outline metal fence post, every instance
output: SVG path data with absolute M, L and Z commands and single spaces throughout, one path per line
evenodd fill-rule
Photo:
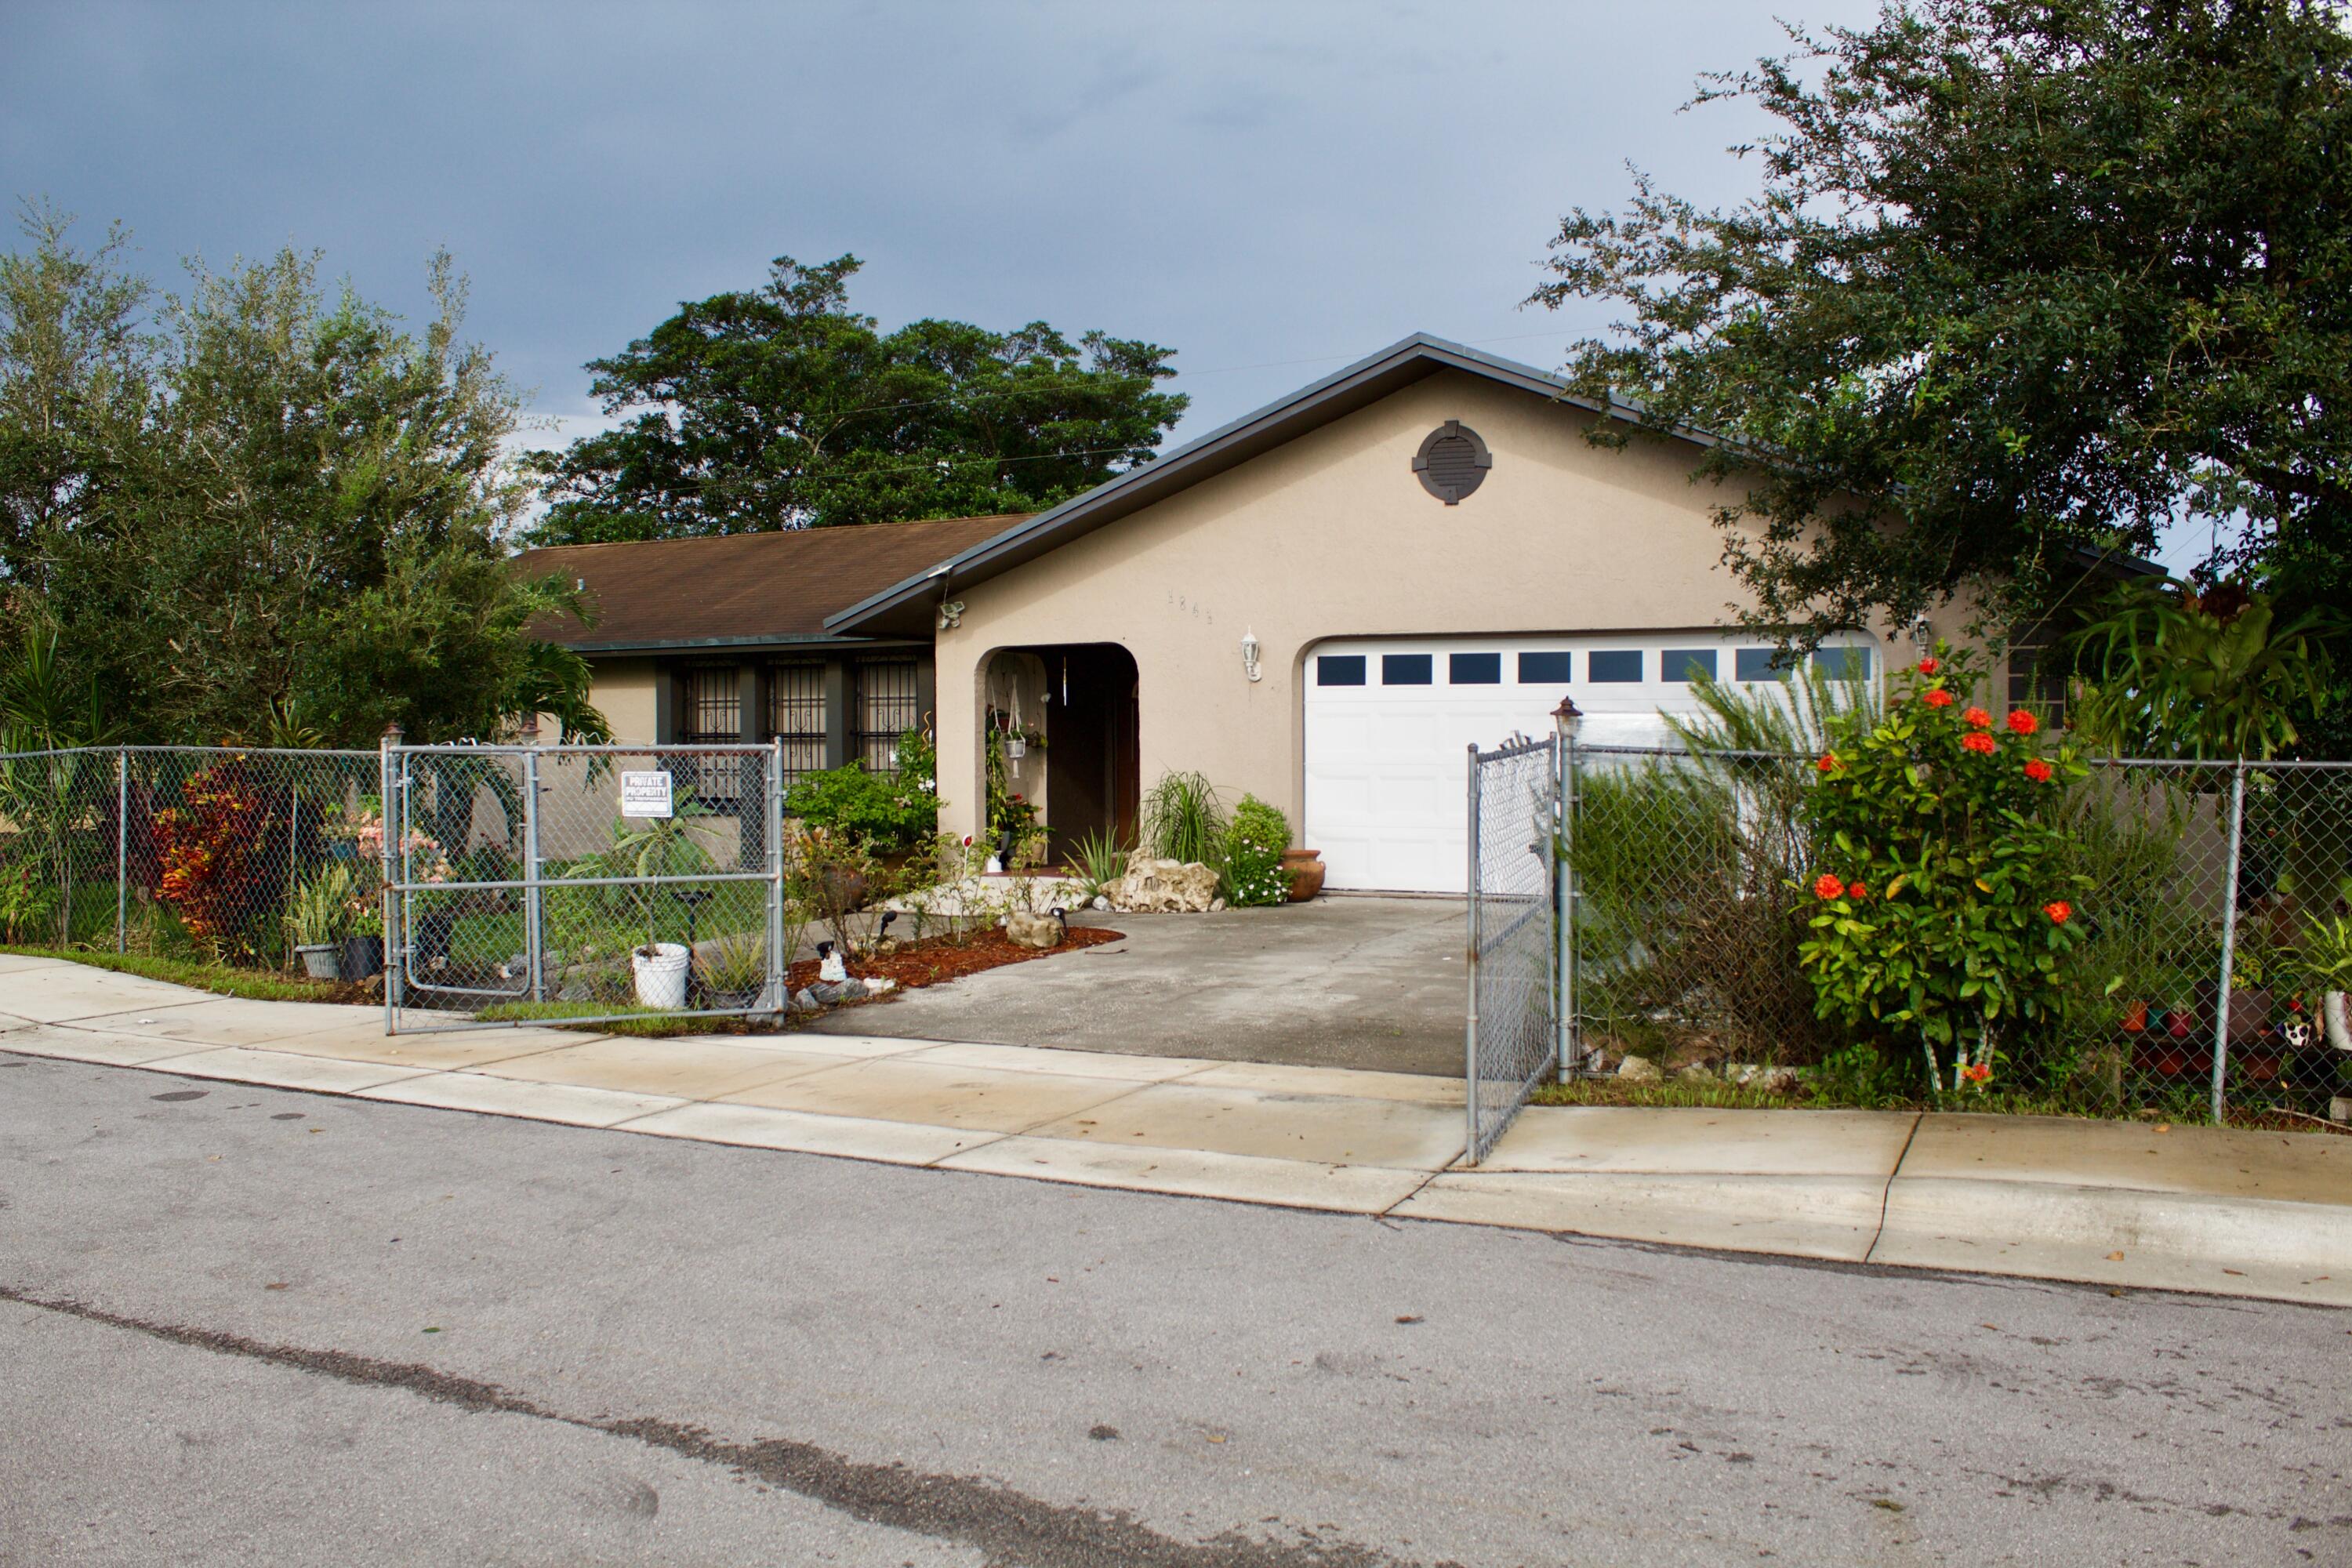
M 288 906 L 290 910 L 299 881 L 299 777 L 289 784 Z M 289 973 L 295 963 L 294 942 L 289 940 L 286 944 L 285 960 Z M 281 934 L 290 938 L 293 934 L 281 917 Z
M 1479 920 L 1479 882 L 1480 771 L 1477 747 L 1474 742 L 1467 747 L 1467 850 L 1465 892 L 1465 967 L 1467 982 L 1465 1050 L 1466 1160 L 1476 1164 L 1479 1152 L 1478 969 L 1480 941 Z
M 1555 1078 L 1563 1083 L 1582 1066 L 1580 1035 L 1575 1016 L 1575 873 L 1570 857 L 1576 784 L 1575 742 L 1581 715 L 1570 698 L 1565 697 L 1556 711 L 1553 873 L 1556 939 L 1555 976 Z
M 782 738 L 772 738 L 767 763 L 765 827 L 769 880 L 767 905 L 768 936 L 768 1011 L 780 1016 L 785 1009 L 788 969 L 793 955 L 782 952 L 784 892 L 782 825 Z
M 544 1002 L 543 890 L 541 885 L 539 760 L 536 749 L 524 752 L 526 962 L 530 968 L 529 998 L 534 1004 Z
M 395 752 L 402 732 L 397 723 L 388 725 L 380 742 L 380 863 L 385 1014 L 385 1030 L 388 1037 L 397 1033 L 399 963 L 395 944 L 397 937 L 396 858 L 395 845 L 403 826 L 395 784 Z
M 117 748 L 118 820 L 117 847 L 117 954 L 127 952 L 127 826 L 128 818 L 127 748 Z
M 2221 963 L 2211 1074 L 2211 1113 L 2216 1125 L 2223 1123 L 2226 1109 L 2226 1082 L 2240 872 L 2241 868 L 2246 763 L 2242 757 L 2234 763 L 2231 784 Z

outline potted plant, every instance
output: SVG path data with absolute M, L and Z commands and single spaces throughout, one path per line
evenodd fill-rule
M 348 932 L 341 941 L 340 976 L 347 982 L 357 982 L 381 973 L 384 966 L 384 940 L 382 914 L 371 899 L 361 905 L 351 916 Z
M 713 828 L 702 819 L 710 814 L 689 796 L 679 800 L 671 817 L 645 819 L 621 818 L 614 823 L 613 843 L 603 851 L 574 863 L 567 876 L 639 879 L 625 889 L 635 901 L 648 940 L 631 952 L 634 988 L 640 1005 L 675 1011 L 684 1007 L 691 953 L 686 944 L 659 941 L 655 927 L 656 900 L 669 891 L 667 885 L 648 885 L 648 879 L 695 875 L 715 868 L 701 841 L 716 837 Z
M 297 889 L 289 904 L 285 919 L 296 954 L 300 957 L 309 978 L 330 981 L 343 977 L 339 948 L 350 924 L 355 880 L 349 867 L 331 863 Z
M 2298 950 L 2299 966 L 2319 994 L 2319 1017 L 2327 1042 L 2339 1051 L 2352 1052 L 2352 999 L 2347 999 L 2347 988 L 2352 988 L 2352 922 L 2339 917 L 2325 921 L 2315 918 L 2304 928 Z

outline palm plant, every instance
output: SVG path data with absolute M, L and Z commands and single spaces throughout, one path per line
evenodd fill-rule
M 1103 895 L 1124 877 L 1130 853 L 1116 835 L 1107 830 L 1082 836 L 1072 847 L 1070 858 L 1073 877 L 1084 900 L 1089 901 Z
M 1199 773 L 1165 772 L 1142 801 L 1142 840 L 1153 858 L 1222 867 L 1227 817 L 1213 785 Z
M 2070 643 L 2081 683 L 2072 711 L 2078 736 L 2121 754 L 2204 759 L 2272 757 L 2301 739 L 2295 716 L 2314 714 L 2326 704 L 2334 682 L 2329 644 L 2341 640 L 2352 625 L 2332 609 L 2313 608 L 2284 616 L 2269 595 L 2232 583 L 2199 592 L 2191 588 L 2125 586 L 2108 600 L 2102 614 L 2076 633 Z

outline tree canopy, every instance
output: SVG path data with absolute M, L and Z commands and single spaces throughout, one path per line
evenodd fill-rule
M 137 742 L 370 743 L 389 721 L 424 740 L 491 735 L 511 714 L 552 710 L 593 733 L 584 666 L 530 635 L 532 620 L 569 607 L 556 584 L 518 582 L 507 560 L 530 493 L 504 456 L 518 405 L 486 350 L 459 341 L 464 290 L 444 256 L 430 264 L 436 315 L 420 337 L 346 287 L 330 300 L 317 286 L 317 258 L 291 252 L 217 273 L 194 263 L 187 292 L 153 308 L 151 286 L 122 268 L 120 230 L 92 251 L 76 248 L 61 215 L 34 207 L 24 217 L 25 246 L 0 259 L 0 666 L 39 676 L 47 707 L 92 716 L 80 728 Z
M 545 544 L 675 537 L 1040 510 L 1150 458 L 1188 403 L 1182 395 L 1156 391 L 1172 351 L 1091 331 L 1074 342 L 1041 321 L 1005 333 L 955 321 L 920 320 L 888 333 L 848 308 L 847 284 L 861 264 L 846 256 L 814 267 L 779 257 L 765 285 L 688 303 L 618 354 L 588 364 L 606 413 L 627 422 L 541 459 L 551 503 L 533 537 Z
M 1636 409 L 1633 422 L 1601 422 L 1596 440 L 1692 427 L 1723 437 L 1701 468 L 1722 480 L 1727 559 L 1759 598 L 1751 620 L 1810 635 L 1888 615 L 1903 621 L 1971 584 L 2007 583 L 2013 609 L 2090 552 L 2151 552 L 2167 525 L 2214 531 L 2209 579 L 2244 574 L 2305 602 L 2352 588 L 2352 36 L 2327 0 L 1915 0 L 1889 5 L 1873 26 L 1792 34 L 1794 52 L 1703 83 L 1699 99 L 1744 98 L 1774 122 L 1759 145 L 1763 194 L 1729 210 L 1703 210 L 1642 178 L 1622 214 L 1570 213 L 1555 239 L 1538 303 L 1603 300 L 1622 312 L 1614 332 L 1575 346 L 1567 370 L 1579 393 Z

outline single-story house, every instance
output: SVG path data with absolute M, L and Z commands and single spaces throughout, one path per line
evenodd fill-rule
M 1649 440 L 1612 451 L 1584 439 L 1602 410 L 1566 398 L 1556 376 L 1461 345 L 1417 334 L 1045 512 L 690 540 L 548 548 L 527 553 L 522 570 L 572 577 L 599 605 L 597 625 L 555 632 L 594 663 L 597 702 L 622 740 L 661 742 L 783 740 L 787 771 L 894 761 L 896 736 L 918 722 L 936 731 L 944 828 L 982 834 L 989 736 L 1004 748 L 1007 785 L 1038 805 L 1058 852 L 1090 833 L 1131 834 L 1143 792 L 1165 771 L 1205 773 L 1230 803 L 1247 791 L 1284 809 L 1301 845 L 1321 851 L 1333 889 L 1458 890 L 1464 884 L 1465 748 L 1545 731 L 1563 695 L 1585 712 L 1589 742 L 1662 739 L 1661 711 L 1687 710 L 1692 671 L 1743 682 L 1780 678 L 1769 646 L 1727 626 L 1741 590 L 1720 564 L 1719 493 L 1691 479 L 1692 452 Z M 1918 628 L 1877 627 L 1838 638 L 1815 656 L 1852 678 L 1879 679 L 1888 658 L 1909 658 Z

